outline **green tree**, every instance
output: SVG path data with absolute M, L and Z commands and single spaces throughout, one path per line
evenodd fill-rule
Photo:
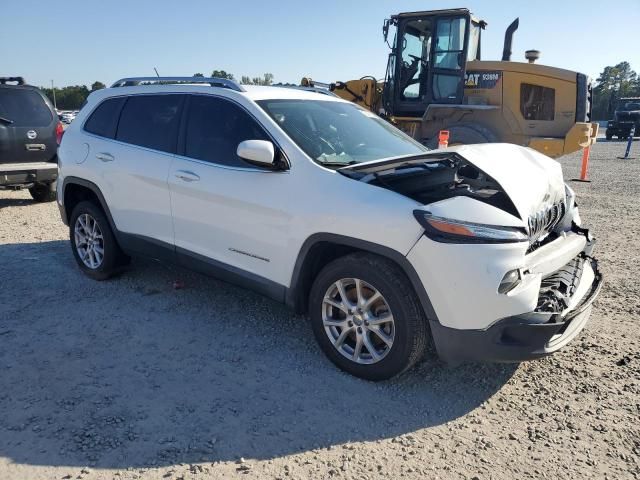
M 252 78 L 248 76 L 242 76 L 240 83 L 246 85 L 260 85 L 267 86 L 273 84 L 274 75 L 270 73 L 266 73 L 261 77 L 256 77 Z
M 98 80 L 91 85 L 91 92 L 102 89 L 106 88 L 106 85 Z
M 218 78 L 222 78 L 232 80 L 234 80 L 234 75 L 223 70 L 214 70 L 211 75 L 213 77 Z
M 617 99 L 621 97 L 640 96 L 640 78 L 628 62 L 624 61 L 614 66 L 606 66 L 597 79 L 594 89 L 593 118 L 597 120 L 605 120 L 612 117 Z
M 196 73 L 192 76 L 195 77 L 203 77 L 205 76 L 201 73 Z
M 76 110 L 80 108 L 90 93 L 89 89 L 84 85 L 78 85 L 74 86 L 67 86 L 60 89 L 56 87 L 55 93 L 57 108 L 63 110 Z M 49 88 L 42 88 L 43 91 L 53 103 L 53 91 Z

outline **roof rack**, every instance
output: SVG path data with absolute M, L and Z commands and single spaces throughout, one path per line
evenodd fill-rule
M 213 87 L 227 88 L 235 91 L 242 92 L 246 91 L 243 87 L 236 82 L 228 79 L 212 77 L 131 77 L 129 78 L 123 78 L 112 84 L 111 88 L 130 86 L 136 86 L 144 84 L 208 84 Z
M 326 88 L 306 86 L 286 85 L 282 85 L 274 84 L 270 86 L 284 88 L 294 89 L 322 94 L 324 95 L 338 97 L 334 92 Z
M 25 83 L 24 78 L 22 77 L 0 77 L 0 84 L 4 85 L 10 82 L 14 83 L 14 82 L 18 85 L 24 85 Z

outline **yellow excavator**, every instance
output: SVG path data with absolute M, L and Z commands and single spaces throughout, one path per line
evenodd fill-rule
M 552 157 L 558 157 L 592 145 L 596 140 L 599 125 L 591 121 L 592 87 L 590 78 L 581 73 L 535 63 L 541 53 L 535 49 L 524 52 L 528 63 L 511 61 L 512 38 L 519 25 L 518 18 L 506 29 L 502 61 L 481 61 L 481 35 L 488 23 L 473 16 L 467 8 L 401 13 L 384 20 L 383 37 L 391 49 L 384 82 L 371 77 L 331 83 L 315 82 L 306 76 L 301 83 L 302 87 L 324 88 L 343 98 L 357 103 L 382 116 L 416 139 L 433 148 L 437 147 L 439 130 L 449 130 L 449 145 L 492 142 L 507 142 L 530 147 Z M 391 27 L 396 30 L 392 45 L 388 41 Z

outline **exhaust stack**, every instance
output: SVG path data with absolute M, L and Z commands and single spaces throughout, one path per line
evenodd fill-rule
M 519 18 L 516 18 L 508 27 L 505 33 L 504 47 L 503 50 L 502 61 L 511 61 L 513 33 L 517 30 L 519 24 Z

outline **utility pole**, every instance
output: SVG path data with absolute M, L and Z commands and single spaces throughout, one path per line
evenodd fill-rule
M 53 98 L 54 108 L 56 111 L 57 113 L 57 108 L 55 92 L 54 83 L 52 78 L 51 82 Z

